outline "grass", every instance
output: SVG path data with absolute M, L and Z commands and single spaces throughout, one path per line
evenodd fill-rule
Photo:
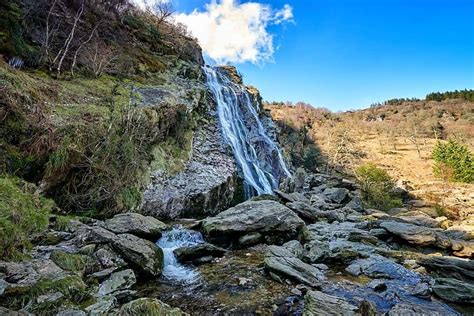
M 35 186 L 17 178 L 4 176 L 0 178 L 0 257 L 9 260 L 17 260 L 22 258 L 27 250 L 31 248 L 30 238 L 35 234 L 44 232 L 48 226 L 50 214 L 55 205 L 53 201 L 39 196 L 35 192 Z
M 122 306 L 119 314 L 122 316 L 142 315 L 159 316 L 163 315 L 174 316 L 180 316 L 184 314 L 177 308 L 173 308 L 166 304 L 156 299 L 148 298 L 141 298 L 128 303 Z
M 50 259 L 54 262 L 61 268 L 67 271 L 81 274 L 84 270 L 88 263 L 89 257 L 84 255 L 67 253 L 63 251 L 55 251 L 51 253 Z

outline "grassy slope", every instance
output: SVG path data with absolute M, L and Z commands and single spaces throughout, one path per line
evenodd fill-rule
M 287 133 L 282 136 L 283 142 L 290 137 L 302 140 L 298 134 L 305 133 L 304 128 L 308 131 L 305 135 L 320 149 L 323 160 L 330 165 L 336 165 L 342 161 L 341 167 L 350 174 L 358 164 L 370 161 L 384 168 L 396 179 L 408 180 L 415 189 L 415 194 L 448 210 L 450 214 L 461 215 L 474 208 L 473 184 L 448 183 L 437 178 L 433 174 L 431 153 L 438 138 L 456 138 L 467 144 L 470 148 L 474 150 L 474 103 L 462 100 L 447 100 L 440 102 L 432 101 L 406 102 L 400 105 L 393 105 L 335 114 L 323 110 L 303 107 L 266 106 L 272 116 Z

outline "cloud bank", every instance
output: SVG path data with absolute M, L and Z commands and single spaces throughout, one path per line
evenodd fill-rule
M 240 3 L 234 0 L 213 1 L 206 5 L 204 11 L 195 10 L 189 14 L 180 13 L 175 16 L 176 21 L 185 24 L 192 35 L 198 39 L 205 54 L 219 63 L 236 63 L 251 62 L 257 65 L 271 60 L 274 52 L 273 36 L 268 30 L 269 26 L 293 21 L 293 8 L 286 3 L 280 10 L 275 10 L 269 5 L 253 2 Z

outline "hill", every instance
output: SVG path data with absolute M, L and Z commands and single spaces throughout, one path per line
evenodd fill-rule
M 450 99 L 438 101 L 398 99 L 398 102 L 389 102 L 366 109 L 341 113 L 333 113 L 326 109 L 316 108 L 304 103 L 290 104 L 266 103 L 265 107 L 280 127 L 280 140 L 295 165 L 339 172 L 353 174 L 354 169 L 365 162 L 373 162 L 387 170 L 393 177 L 401 182 L 408 182 L 414 189 L 413 193 L 455 216 L 474 211 L 474 198 L 472 194 L 474 188 L 473 184 L 451 183 L 437 178 L 433 171 L 432 151 L 438 141 L 443 142 L 448 139 L 455 139 L 467 145 L 472 151 L 474 147 L 474 102 L 462 99 Z

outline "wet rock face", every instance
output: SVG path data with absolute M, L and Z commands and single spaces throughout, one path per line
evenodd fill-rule
M 109 230 L 115 233 L 130 233 L 150 240 L 155 241 L 161 237 L 161 231 L 166 230 L 167 225 L 153 217 L 148 216 L 144 216 L 140 214 L 134 213 L 126 213 L 117 215 L 112 218 L 105 221 L 105 227 Z
M 205 126 L 201 126 L 194 136 L 191 157 L 183 172 L 169 178 L 161 172 L 156 172 L 153 177 L 152 182 L 144 193 L 144 203 L 140 212 L 156 217 L 172 219 L 180 217 L 201 217 L 214 214 L 229 207 L 237 193 L 239 183 L 233 158 L 223 145 L 223 141 L 216 122 L 212 121 Z
M 329 295 L 318 291 L 309 291 L 305 296 L 305 308 L 302 316 L 329 315 L 355 315 L 358 310 L 358 307 L 351 304 L 345 299 L 334 296 Z
M 242 236 L 257 232 L 262 236 L 260 242 L 267 242 L 271 244 L 280 243 L 296 238 L 299 231 L 304 225 L 304 222 L 292 211 L 288 208 L 275 201 L 263 200 L 265 201 L 247 201 L 218 214 L 217 216 L 204 219 L 202 223 L 203 232 L 214 242 L 228 246 L 232 245 L 239 248 L 238 239 Z

